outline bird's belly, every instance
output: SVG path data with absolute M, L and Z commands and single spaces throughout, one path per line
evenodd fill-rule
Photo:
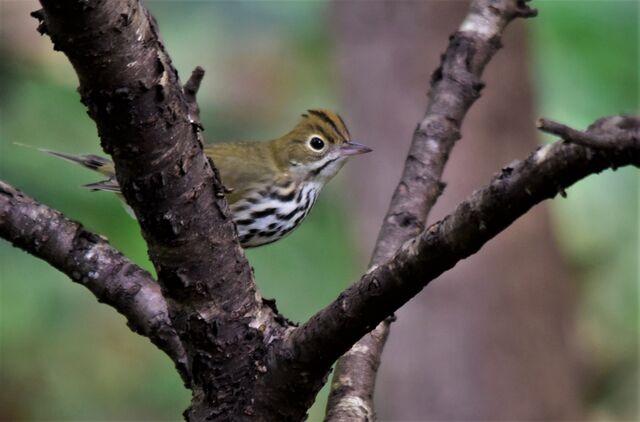
M 272 190 L 262 191 L 253 193 L 231 205 L 232 215 L 237 227 L 240 242 L 243 247 L 254 247 L 274 242 L 286 236 L 299 225 L 308 214 L 316 200 L 319 189 L 314 185 L 307 184 L 296 189 L 294 195 L 286 194 Z

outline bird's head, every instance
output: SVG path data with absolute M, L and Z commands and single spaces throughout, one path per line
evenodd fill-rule
M 368 152 L 372 150 L 365 146 L 351 141 L 349 132 L 341 117 L 332 111 L 324 109 L 313 109 L 302 115 L 301 119 L 291 132 L 273 142 L 272 147 L 279 167 L 293 175 L 310 182 L 319 182 L 324 184 L 338 172 L 349 156 Z

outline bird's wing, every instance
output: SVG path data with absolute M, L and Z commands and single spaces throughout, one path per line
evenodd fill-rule
M 266 148 L 260 148 L 257 143 L 235 143 L 231 144 L 212 144 L 205 146 L 205 154 L 211 158 L 218 169 L 224 185 L 233 191 L 226 195 L 228 202 L 232 204 L 252 191 L 259 189 L 277 178 L 275 166 Z

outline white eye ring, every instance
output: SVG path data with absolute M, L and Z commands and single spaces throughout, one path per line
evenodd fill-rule
M 313 134 L 308 138 L 307 145 L 312 151 L 316 152 L 320 152 L 326 149 L 327 143 L 323 137 L 317 134 Z

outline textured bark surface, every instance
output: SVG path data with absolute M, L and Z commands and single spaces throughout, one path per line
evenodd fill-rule
M 559 142 L 539 148 L 523 161 L 514 161 L 495 175 L 487 186 L 475 191 L 450 214 L 405 243 L 388 262 L 373 267 L 358 281 L 342 293 L 339 298 L 293 332 L 288 340 L 296 347 L 299 359 L 315 356 L 315 364 L 322 365 L 339 357 L 334 353 L 344 353 L 353 343 L 421 290 L 431 281 L 463 259 L 475 253 L 486 243 L 541 201 L 563 194 L 565 189 L 580 179 L 603 170 L 628 165 L 640 166 L 640 137 L 637 133 L 623 148 L 595 150 L 574 144 Z M 637 117 L 626 120 L 637 122 Z M 321 356 L 319 350 L 326 351 Z
M 410 365 L 419 362 L 432 369 L 415 378 L 413 386 L 423 390 L 420 402 L 413 402 L 417 394 L 401 386 L 386 403 L 386 408 L 400 419 L 428 413 L 430 420 L 456 420 L 473 418 L 507 420 L 578 420 L 582 419 L 580 383 L 573 341 L 576 334 L 573 324 L 574 306 L 574 280 L 564 263 L 552 232 L 548 211 L 544 205 L 535 208 L 475 255 L 445 274 L 398 316 L 408 324 L 398 330 L 388 352 L 393 353 L 399 351 L 399 343 L 410 338 L 424 349 L 422 354 L 411 353 L 394 374 L 386 373 L 389 384 L 407 372 Z M 538 146 L 534 127 L 535 113 L 525 29 L 523 25 L 514 25 L 503 41 L 510 54 L 497 56 L 488 69 L 486 77 L 487 87 L 477 109 L 472 110 L 463 129 L 465 136 L 454 153 L 445 172 L 448 188 L 431 215 L 437 219 L 445 215 L 498 168 Z M 411 337 L 409 326 L 417 324 L 421 335 Z M 468 381 L 464 383 L 451 382 L 456 377 L 464 375 Z M 410 402 L 416 403 L 412 410 L 401 406 Z M 446 390 L 436 387 L 447 384 Z
M 424 293 L 418 296 L 399 312 L 381 372 L 379 408 L 383 419 L 426 419 L 430 420 L 476 418 L 533 418 L 544 415 L 576 415 L 576 383 L 569 358 L 571 300 L 570 285 L 557 257 L 545 210 L 536 209 L 476 255 L 445 274 Z M 535 138 L 522 25 L 518 21 L 505 33 L 505 51 L 498 54 L 486 70 L 487 87 L 476 108 L 471 110 L 462 130 L 463 136 L 453 153 L 444 176 L 447 187 L 434 213 L 439 217 L 452 208 L 498 168 L 535 147 Z M 421 75 L 436 65 L 442 44 L 466 12 L 464 2 L 428 2 L 405 13 L 404 20 L 387 29 L 387 36 L 396 38 L 395 44 L 408 46 L 395 54 L 394 104 L 399 116 L 405 116 L 422 98 L 417 94 L 422 86 Z M 380 139 L 379 134 L 399 131 L 403 125 L 394 118 L 381 128 L 368 122 L 362 126 L 375 139 Z M 371 202 L 359 197 L 365 206 L 355 212 L 359 215 L 371 213 Z M 419 46 L 414 40 L 423 40 L 424 58 L 412 54 Z M 383 138 L 375 148 L 399 148 Z M 531 382 L 522 382 L 522 376 L 533 371 Z M 544 346 L 551 353 L 541 353 L 532 343 Z M 411 374 L 424 365 L 428 369 L 416 376 Z M 368 85 L 385 86 L 378 81 L 368 81 Z M 361 94 L 353 93 L 348 98 L 361 98 Z M 346 66 L 353 70 L 358 62 Z M 356 90 L 360 81 L 352 81 Z
M 527 7 L 523 2 L 498 1 L 494 2 L 475 1 L 471 6 L 458 31 L 450 36 L 448 48 L 441 58 L 441 64 L 431 76 L 426 113 L 415 129 L 400 181 L 395 190 L 373 251 L 370 265 L 378 265 L 391 257 L 400 246 L 423 230 L 429 213 L 445 186 L 441 179 L 444 167 L 456 142 L 460 137 L 460 128 L 469 108 L 477 100 L 484 85 L 481 79 L 485 66 L 501 46 L 501 37 L 505 28 L 514 18 L 535 16 L 536 11 Z M 414 85 L 409 90 L 396 89 L 407 86 L 407 81 L 411 81 L 411 69 L 425 69 L 419 63 L 430 56 L 414 54 L 430 39 L 424 28 L 430 27 L 428 16 L 435 3 L 400 2 L 379 2 L 365 7 L 357 2 L 335 3 L 335 17 L 344 48 L 349 49 L 342 59 L 353 63 L 345 65 L 346 72 L 352 71 L 352 87 L 366 86 L 351 97 L 362 101 L 357 107 L 382 109 L 384 117 L 396 114 L 403 116 L 412 114 L 398 113 L 397 105 L 405 105 L 413 92 L 419 92 Z M 352 351 L 338 361 L 328 405 L 328 420 L 362 419 L 374 414 L 372 397 L 376 374 L 389 329 L 390 319 L 376 327 L 372 333 L 359 341 Z M 376 76 L 394 75 L 391 85 L 397 88 L 388 94 L 400 96 L 397 102 L 381 101 L 372 106 L 364 98 L 369 86 L 385 86 Z M 382 139 L 383 130 L 372 133 L 374 139 Z M 383 126 L 390 119 L 382 117 L 375 126 Z M 369 72 L 371 68 L 382 68 L 388 73 Z M 390 50 L 381 49 L 380 44 L 390 43 Z M 361 26 L 351 25 L 354 21 L 367 22 Z M 447 34 L 456 23 L 448 22 Z M 378 176 L 390 180 L 383 170 Z M 383 146 L 382 150 L 388 153 L 389 146 Z M 468 4 L 459 3 L 466 11 Z M 362 185 L 372 185 L 370 179 Z M 361 210 L 365 216 L 371 212 Z M 382 66 L 371 66 L 375 62 Z
M 564 271 L 551 235 L 546 210 L 537 207 L 476 254 L 445 274 L 399 311 L 383 361 L 378 388 L 377 403 L 381 420 L 533 419 L 552 415 L 568 418 L 579 414 L 577 382 L 570 353 L 571 333 L 571 283 Z M 437 65 L 442 47 L 452 30 L 467 12 L 467 2 L 402 2 L 407 10 L 379 11 L 381 17 L 393 16 L 376 25 L 353 28 L 345 21 L 338 36 L 342 73 L 348 91 L 344 95 L 347 116 L 355 122 L 354 133 L 360 133 L 376 149 L 379 171 L 373 174 L 356 163 L 348 169 L 353 186 L 371 186 L 364 181 L 376 177 L 375 190 L 357 189 L 353 212 L 363 222 L 355 237 L 363 240 L 366 249 L 374 242 L 367 234 L 375 230 L 387 204 L 382 202 L 395 178 L 392 172 L 401 163 L 407 129 L 424 99 L 421 91 L 426 73 Z M 476 107 L 471 109 L 462 129 L 463 138 L 453 152 L 443 179 L 447 186 L 432 215 L 440 218 L 491 176 L 496 169 L 536 147 L 523 22 L 513 22 L 503 37 L 504 50 L 498 53 L 485 72 L 486 87 Z M 359 31 L 362 39 L 373 39 L 372 43 L 356 42 L 354 33 Z M 385 97 L 387 101 L 377 101 L 367 95 Z M 395 49 L 383 48 L 385 44 L 403 46 Z M 380 115 L 379 119 L 367 119 L 373 113 Z M 375 92 L 369 86 L 383 87 Z M 426 369 L 415 375 L 418 367 Z M 549 352 L 541 354 L 540 346 Z
M 581 178 L 606 169 L 629 165 L 640 166 L 640 119 L 615 117 L 599 121 L 614 128 L 624 141 L 619 148 L 610 148 L 608 144 L 598 151 L 575 144 L 559 142 L 540 148 L 523 161 L 510 164 L 497 173 L 488 186 L 475 192 L 449 215 L 403 245 L 390 261 L 374 267 L 335 301 L 299 328 L 279 329 L 286 321 L 280 319 L 270 326 L 264 315 L 259 314 L 247 323 L 250 328 L 265 334 L 267 346 L 263 337 L 247 335 L 240 340 L 241 330 L 220 318 L 204 329 L 211 329 L 213 338 L 208 338 L 220 348 L 211 352 L 211 356 L 198 356 L 208 365 L 198 366 L 201 360 L 193 359 L 191 367 L 194 404 L 185 414 L 189 419 L 248 420 L 301 420 L 327 375 L 331 364 L 363 335 L 388 314 L 396 310 L 429 282 L 461 260 L 475 253 L 485 243 L 542 200 L 553 197 Z M 57 213 L 40 206 L 3 184 L 0 205 L 0 235 L 57 266 L 75 278 L 71 271 L 82 268 L 76 263 L 68 269 L 65 254 L 92 247 L 84 244 L 84 239 L 100 243 L 97 236 L 81 231 L 68 246 L 66 230 L 77 230 Z M 233 364 L 247 355 L 245 350 L 236 351 L 237 355 L 214 356 L 225 345 L 216 343 L 225 338 L 245 342 L 258 343 L 254 350 L 265 350 L 265 356 L 252 362 L 257 375 L 249 384 L 243 378 L 245 366 Z M 39 210 L 54 222 L 60 220 L 64 228 L 59 232 L 46 224 L 37 214 Z M 108 250 L 96 252 L 100 258 L 108 260 L 113 253 Z M 190 327 L 191 331 L 184 333 L 177 329 L 176 333 L 183 338 L 201 327 Z M 188 355 L 193 343 L 186 341 L 184 345 Z M 54 243 L 43 252 L 39 244 Z M 236 395 L 231 398 L 218 396 L 230 392 Z M 128 281 L 115 277 L 111 281 L 123 283 Z M 210 374 L 208 364 L 218 369 Z M 213 398 L 215 386 L 221 387 Z M 107 291 L 106 297 L 118 294 Z M 47 237 L 55 232 L 53 241 Z M 248 354 L 254 360 L 256 354 Z
M 146 9 L 136 0 L 86 2 L 42 0 L 43 10 L 35 14 L 42 20 L 40 30 L 50 36 L 56 49 L 65 53 L 78 74 L 80 95 L 97 125 L 103 149 L 112 156 L 116 166 L 118 182 L 128 203 L 134 210 L 141 227 L 174 326 L 185 346 L 192 375 L 193 403 L 186 417 L 196 420 L 251 411 L 252 388 L 266 350 L 266 335 L 280 327 L 271 308 L 263 303 L 256 291 L 251 269 L 236 239 L 235 229 L 222 194 L 222 187 L 202 149 L 197 122 L 170 60 L 159 37 L 157 25 Z
M 133 263 L 116 250 L 103 238 L 88 231 L 81 225 L 64 217 L 61 213 L 37 202 L 4 182 L 0 181 L 0 236 L 25 251 L 44 260 L 90 290 L 100 302 L 110 305 L 127 318 L 128 326 L 135 332 L 147 337 L 157 346 L 171 357 L 187 386 L 190 381 L 185 352 L 169 318 L 166 302 L 160 291 L 160 287 L 147 272 Z
M 214 166 L 203 154 L 196 94 L 203 73 L 198 68 L 183 89 L 159 38 L 157 25 L 137 0 L 67 1 L 42 0 L 43 10 L 33 13 L 41 22 L 39 30 L 52 38 L 55 48 L 65 53 L 79 75 L 81 96 L 97 126 L 104 150 L 112 155 L 125 198 L 134 209 L 159 277 L 159 290 L 148 275 L 122 257 L 102 239 L 4 184 L 0 185 L 0 235 L 50 263 L 90 288 L 94 294 L 126 315 L 137 332 L 147 336 L 174 359 L 193 392 L 192 404 L 184 416 L 190 420 L 302 421 L 335 360 L 365 334 L 416 294 L 431 280 L 472 253 L 540 201 L 553 196 L 581 178 L 605 168 L 640 163 L 636 119 L 604 119 L 598 127 L 616 136 L 618 147 L 589 148 L 582 145 L 559 143 L 540 149 L 524 161 L 505 167 L 485 188 L 475 192 L 449 215 L 424 231 L 421 221 L 440 191 L 439 177 L 467 109 L 482 87 L 477 76 L 498 46 L 496 36 L 513 16 L 532 14 L 520 1 L 475 1 L 470 15 L 452 39 L 442 67 L 434 75 L 429 113 L 415 132 L 413 148 L 387 224 L 397 227 L 383 235 L 386 250 L 375 257 L 376 265 L 331 304 L 298 328 L 277 313 L 274 304 L 259 297 L 252 274 L 237 238 Z M 380 355 L 356 347 L 355 355 L 370 355 L 373 368 Z

